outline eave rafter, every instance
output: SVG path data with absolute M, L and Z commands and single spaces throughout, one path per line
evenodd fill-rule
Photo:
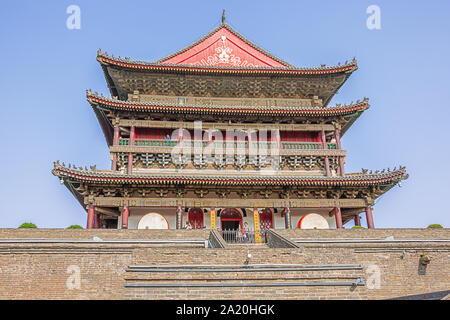
M 256 185 L 273 186 L 322 186 L 326 187 L 353 186 L 384 186 L 388 187 L 408 178 L 405 167 L 401 167 L 397 170 L 378 173 L 359 173 L 336 177 L 314 176 L 296 176 L 292 175 L 286 176 L 279 175 L 265 176 L 258 175 L 250 176 L 227 174 L 201 175 L 195 174 L 136 174 L 130 175 L 108 171 L 92 171 L 81 169 L 63 167 L 56 161 L 52 173 L 61 179 L 69 179 L 80 182 L 104 184 L 123 184 L 132 185 L 153 184 L 176 185 L 183 185 L 190 184 L 195 185 L 242 186 L 247 185 L 252 186 Z
M 152 112 L 184 114 L 207 114 L 230 115 L 248 115 L 246 114 L 257 115 L 283 116 L 326 117 L 337 117 L 350 116 L 364 111 L 370 107 L 367 98 L 348 105 L 337 105 L 333 107 L 320 108 L 316 107 L 307 108 L 303 107 L 286 107 L 256 106 L 252 107 L 246 106 L 211 106 L 189 105 L 172 105 L 159 102 L 142 102 L 124 101 L 105 97 L 87 90 L 87 101 L 94 107 L 118 111 L 126 111 L 146 113 Z
M 147 62 L 131 60 L 130 58 L 125 58 L 111 56 L 104 52 L 98 49 L 97 56 L 97 61 L 104 66 L 111 66 L 128 69 L 141 71 L 150 70 L 161 72 L 192 73 L 204 74 L 207 73 L 234 74 L 269 75 L 290 75 L 294 76 L 305 75 L 324 75 L 338 73 L 351 73 L 358 69 L 356 59 L 341 65 L 314 67 L 309 68 L 287 67 L 243 67 L 221 66 L 211 66 L 172 64 L 157 62 Z

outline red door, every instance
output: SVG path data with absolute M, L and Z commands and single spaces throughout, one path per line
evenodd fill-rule
M 190 208 L 188 212 L 188 220 L 191 225 L 193 229 L 202 229 L 203 227 L 203 210 L 200 208 Z
M 263 232 L 268 230 L 271 228 L 273 228 L 273 213 L 271 209 L 267 208 L 260 213 L 260 231 Z

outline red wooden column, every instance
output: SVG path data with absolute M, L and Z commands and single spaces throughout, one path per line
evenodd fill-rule
M 100 214 L 96 213 L 95 215 L 94 213 L 94 229 L 99 229 L 100 227 Z
M 288 207 L 287 206 L 284 210 L 285 225 L 285 229 L 291 229 L 291 221 L 290 208 Z
M 115 125 L 114 129 L 113 146 L 117 146 L 119 142 L 119 131 L 120 129 L 118 124 L 116 125 Z M 117 169 L 117 154 L 115 151 L 112 155 L 112 165 L 111 169 L 114 171 L 118 170 Z
M 335 137 L 338 150 L 339 149 L 341 149 L 341 147 L 340 134 L 339 129 L 336 128 L 334 134 L 335 132 Z
M 330 176 L 329 161 L 329 160 L 328 156 L 325 156 L 324 159 L 324 164 L 326 176 Z M 327 145 L 325 131 L 323 130 L 322 129 L 321 133 L 323 148 L 325 150 L 327 150 Z
M 368 205 L 365 209 L 366 215 L 367 225 L 369 229 L 373 229 L 374 228 L 374 224 L 372 212 L 372 208 L 369 206 Z
M 128 229 L 128 222 L 129 212 L 129 208 L 128 206 L 124 206 L 122 212 L 122 229 Z
M 128 174 L 132 174 L 133 164 L 133 154 L 131 151 L 128 156 L 128 168 L 127 172 Z M 129 146 L 132 147 L 134 146 L 135 136 L 135 126 L 131 126 L 130 133 Z
M 176 213 L 176 229 L 182 229 L 182 215 L 183 213 L 182 208 L 181 206 L 177 206 Z
M 336 128 L 335 131 L 335 136 L 337 147 L 340 151 L 342 149 L 341 144 L 340 138 L 340 134 L 339 129 Z M 339 175 L 342 176 L 344 175 L 344 168 L 342 156 L 340 156 L 338 157 L 339 167 Z
M 341 210 L 339 207 L 335 207 L 334 209 L 336 224 L 337 229 L 342 229 L 343 227 L 342 219 Z
M 357 214 L 354 218 L 354 222 L 355 226 L 361 226 L 361 222 L 359 214 L 358 216 Z
M 276 134 L 275 138 L 278 150 L 278 152 L 277 156 L 281 155 L 280 154 L 280 152 L 282 148 L 281 139 L 280 130 L 278 129 L 276 130 Z
M 86 229 L 91 229 L 93 228 L 94 220 L 95 210 L 95 206 L 91 204 L 88 208 L 87 223 Z

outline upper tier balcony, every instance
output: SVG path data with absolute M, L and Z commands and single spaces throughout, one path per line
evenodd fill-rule
M 249 141 L 219 141 L 215 140 L 211 141 L 203 140 L 183 140 L 183 147 L 189 147 L 193 148 L 198 147 L 209 147 L 211 142 L 214 144 L 213 148 L 221 148 L 225 149 L 230 148 L 240 148 L 249 149 Z M 285 141 L 281 141 L 281 150 L 319 150 L 323 149 L 323 144 L 320 142 L 307 142 Z M 134 146 L 139 147 L 174 147 L 178 145 L 179 141 L 175 139 L 134 139 Z M 271 149 L 276 148 L 276 142 L 269 141 L 250 142 L 253 148 L 264 149 Z M 120 138 L 118 144 L 120 146 L 129 146 L 131 140 L 127 138 Z M 337 143 L 327 143 L 327 150 L 337 150 Z

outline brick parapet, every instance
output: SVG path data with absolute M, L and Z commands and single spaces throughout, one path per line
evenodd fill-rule
M 365 239 L 376 238 L 378 239 L 390 237 L 394 237 L 394 239 L 450 239 L 450 229 L 446 228 L 439 229 L 431 228 L 420 228 L 402 229 L 398 228 L 382 229 L 379 228 L 375 229 L 342 229 L 338 230 L 332 229 L 328 230 L 300 229 L 294 229 L 288 230 L 284 229 L 275 231 L 287 238 L 294 239 L 298 238 L 313 239 L 343 239 L 347 238 L 354 239 Z
M 92 239 L 94 236 L 102 239 L 204 239 L 208 239 L 209 237 L 210 230 L 205 229 L 185 230 L 142 230 L 120 229 L 40 229 L 24 229 L 2 228 L 0 230 L 0 239 L 17 238 L 53 239 Z
M 142 230 L 56 230 L 44 229 L 30 230 L 0 229 L 0 239 L 35 238 L 60 239 L 58 243 L 14 243 L 2 242 L 0 246 L 0 299 L 222 299 L 383 299 L 446 290 L 450 287 L 450 279 L 448 271 L 450 247 L 448 242 L 372 242 L 322 243 L 318 242 L 300 243 L 299 248 L 270 248 L 266 246 L 230 246 L 226 248 L 204 248 L 200 246 L 151 246 L 147 244 L 103 243 L 68 243 L 62 239 L 89 239 L 95 236 L 112 239 L 138 239 L 143 237 L 147 239 L 180 238 L 208 239 L 210 230 Z M 174 265 L 205 264 L 244 265 L 249 252 L 251 256 L 250 264 L 286 264 L 309 265 L 350 264 L 361 265 L 363 269 L 346 272 L 341 270 L 289 272 L 275 271 L 259 272 L 213 273 L 190 272 L 165 274 L 148 272 L 131 274 L 125 270 L 131 265 Z M 448 239 L 448 229 L 439 230 L 405 229 L 376 229 L 372 230 L 276 230 L 284 236 L 292 235 L 296 238 L 310 239 L 377 238 L 390 237 L 408 239 Z M 126 288 L 125 283 L 145 283 L 149 281 L 178 282 L 184 281 L 262 283 L 286 281 L 296 282 L 323 281 L 354 279 L 361 276 L 368 283 L 353 290 L 348 286 L 246 287 L 178 288 Z M 70 288 L 66 285 L 74 274 L 73 270 L 80 270 L 80 288 Z M 370 288 L 371 278 L 379 272 L 379 288 Z M 423 265 L 420 258 L 424 255 L 430 258 L 430 263 Z

